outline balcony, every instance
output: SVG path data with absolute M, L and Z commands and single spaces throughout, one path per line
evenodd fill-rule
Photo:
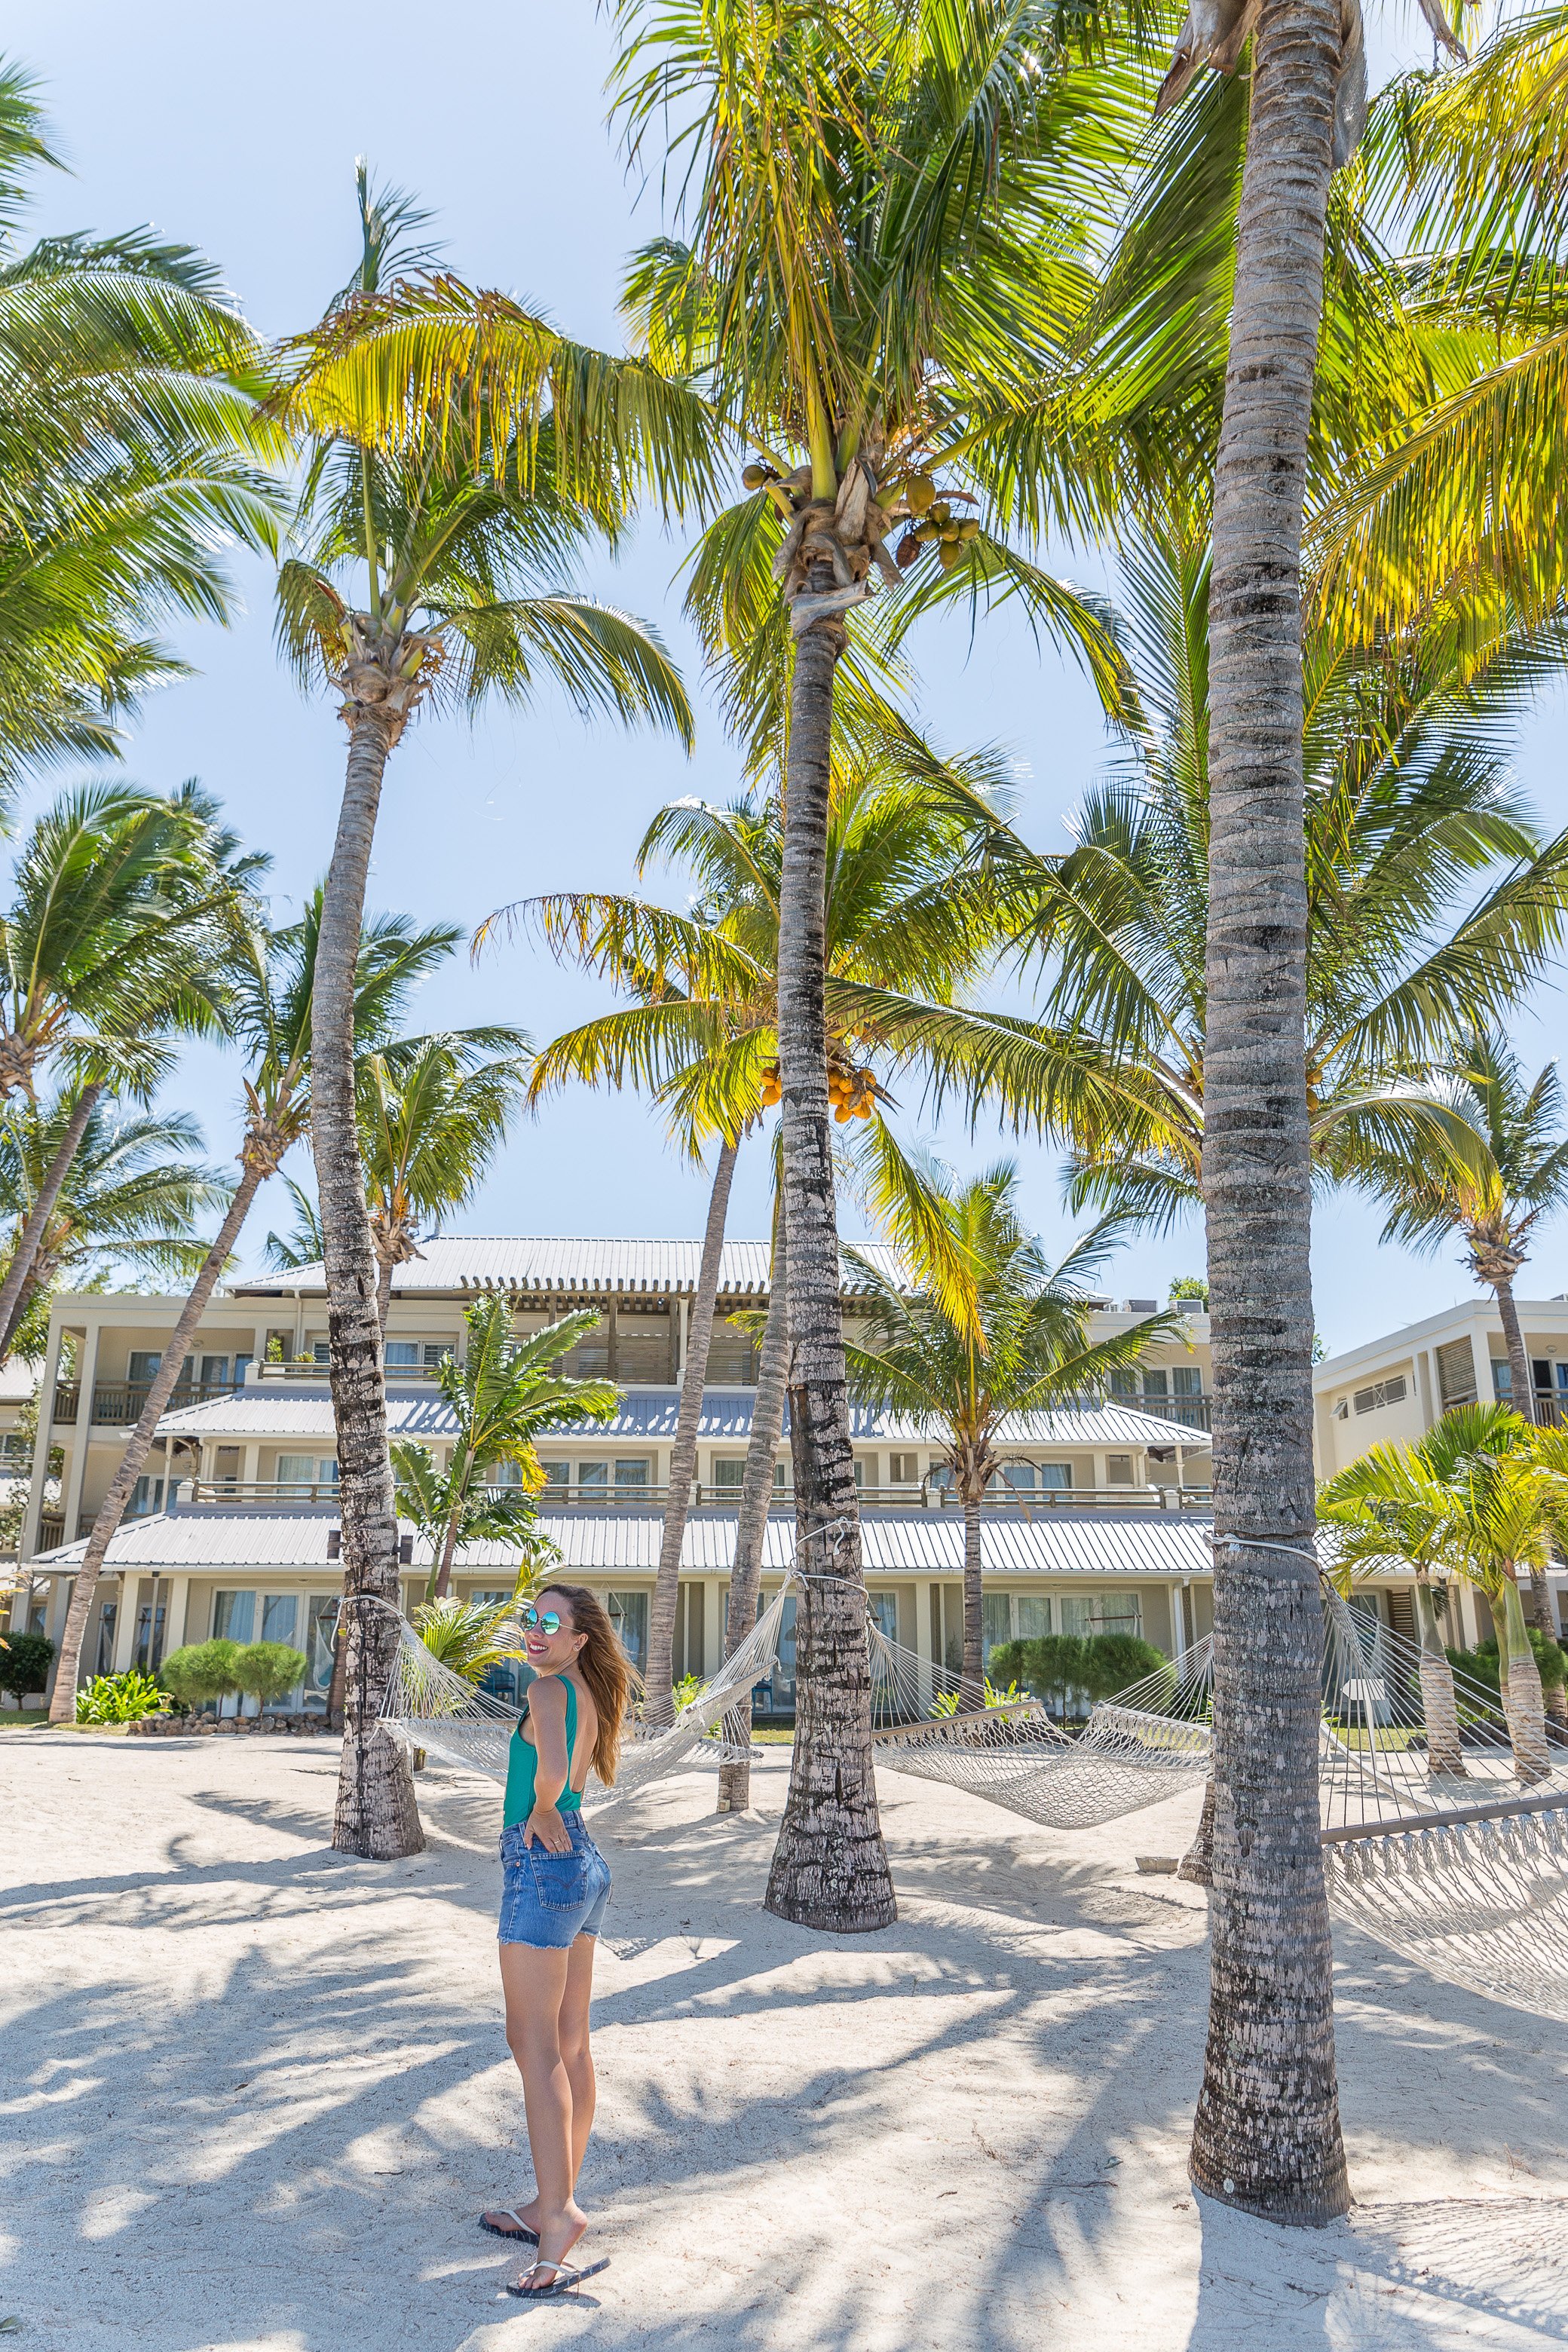
M 91 1400 L 91 1421 L 94 1425 L 132 1427 L 138 1422 L 151 1391 L 151 1383 L 106 1382 L 94 1384 Z M 169 1411 L 239 1392 L 242 1383 L 226 1380 L 219 1382 L 178 1381 L 165 1407 Z M 58 1424 L 74 1425 L 79 1421 L 80 1384 L 57 1383 L 53 1420 Z
M 1021 1490 L 1001 1487 L 985 1495 L 982 1512 L 1029 1516 L 1042 1511 L 1102 1508 L 1209 1511 L 1208 1488 L 1149 1486 Z M 257 1507 L 336 1504 L 340 1492 L 336 1482 L 202 1480 L 175 1480 L 170 1508 L 247 1505 Z M 563 1509 L 664 1509 L 670 1494 L 666 1486 L 548 1486 L 536 1498 L 542 1516 Z M 942 1488 L 903 1486 L 858 1489 L 861 1509 L 904 1508 L 959 1512 L 958 1496 Z M 689 1502 L 692 1509 L 738 1509 L 741 1488 L 693 1483 Z M 795 1515 L 793 1491 L 775 1488 L 769 1503 L 770 1513 Z M 515 1486 L 485 1490 L 495 1496 L 517 1494 Z
M 1074 1400 L 1067 1409 L 1089 1412 L 1108 1408 L 1121 1408 L 1161 1419 L 1205 1434 L 1212 1429 L 1212 1395 L 1188 1394 L 1163 1396 L 1158 1394 L 1113 1392 L 1102 1398 L 1088 1397 Z

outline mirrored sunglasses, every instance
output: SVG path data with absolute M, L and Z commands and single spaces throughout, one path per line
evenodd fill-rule
M 562 1620 L 558 1612 L 552 1610 L 546 1611 L 542 1614 L 533 1604 L 527 1604 L 521 1612 L 521 1622 L 525 1630 L 539 1630 L 548 1636 L 552 1636 L 562 1629 Z

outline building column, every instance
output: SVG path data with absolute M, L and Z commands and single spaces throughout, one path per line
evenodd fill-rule
M 705 1681 L 712 1679 L 721 1663 L 723 1652 L 723 1638 L 721 1588 L 718 1580 L 710 1578 L 703 1580 L 703 1673 Z
M 25 1562 L 37 1551 L 38 1525 L 53 1432 L 55 1392 L 58 1382 L 59 1349 L 64 1336 L 63 1328 L 51 1321 L 43 1371 L 38 1395 L 38 1433 L 18 1549 L 18 1559 Z
M 99 1349 L 100 1326 L 95 1320 L 89 1328 L 81 1351 L 75 1444 L 64 1484 L 63 1505 L 63 1538 L 66 1543 L 76 1542 L 91 1435 L 92 1399 Z
M 186 1574 L 173 1576 L 165 1580 L 168 1586 L 163 1649 L 164 1659 L 186 1642 L 184 1622 L 189 1601 L 190 1576 Z M 306 1647 L 301 1642 L 296 1646 Z
M 260 1443 L 251 1443 L 244 1446 L 242 1463 L 242 1484 L 252 1486 L 259 1482 Z
M 1493 1386 L 1490 1369 L 1491 1359 L 1489 1334 L 1485 1328 L 1479 1329 L 1472 1328 L 1470 1339 L 1477 1400 L 1483 1404 L 1491 1400 Z M 1526 1340 L 1525 1347 L 1528 1360 L 1529 1344 Z
M 133 1660 L 135 1620 L 140 1607 L 143 1580 L 135 1574 L 122 1573 L 120 1583 L 120 1600 L 110 1667 L 111 1672 L 118 1675 L 127 1671 Z
M 1185 1621 L 1184 1589 L 1182 1581 L 1173 1580 L 1169 1588 L 1169 1601 L 1173 1643 L 1173 1661 L 1179 1675 L 1184 1668 L 1187 1645 Z
M 1415 1351 L 1415 1365 L 1417 1402 L 1424 1435 L 1434 1427 L 1438 1418 L 1435 1363 L 1431 1349 L 1424 1348 Z
M 675 1380 L 678 1387 L 683 1380 L 687 1360 L 689 1300 L 684 1293 L 679 1297 L 679 1323 L 677 1338 L 677 1359 Z
M 932 1638 L 931 1579 L 926 1578 L 916 1580 L 914 1602 L 915 1621 L 910 1645 L 919 1656 L 918 1688 L 922 1712 L 928 1710 L 934 1696 L 931 1664 Z

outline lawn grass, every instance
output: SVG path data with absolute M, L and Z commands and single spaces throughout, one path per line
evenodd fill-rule
M 31 1727 L 47 1721 L 47 1707 L 14 1709 L 8 1708 L 0 1709 L 0 1729 Z

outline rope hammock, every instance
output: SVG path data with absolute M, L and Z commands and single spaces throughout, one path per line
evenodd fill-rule
M 1326 1593 L 1320 1770 L 1324 1871 L 1331 1911 L 1438 1978 L 1538 2014 L 1568 2019 L 1568 1744 L 1548 1738 L 1536 1692 L 1531 1711 L 1505 1678 L 1501 1693 L 1450 1669 L 1435 1639 L 1425 1646 L 1352 1610 L 1331 1588 Z M 869 1625 L 875 1758 L 880 1767 L 955 1785 L 1043 1825 L 1068 1830 L 1095 1827 L 1201 1785 L 1212 1770 L 1212 1643 L 1205 1642 L 1111 1699 L 1092 1706 L 1081 1731 L 1068 1733 L 1034 1699 L 962 1711 L 957 1676 L 888 1638 Z M 440 1665 L 405 1622 L 381 1719 L 391 1737 L 503 1782 L 518 1710 Z M 595 1808 L 638 1792 L 681 1764 L 739 1753 L 711 1736 L 726 1714 L 774 1671 L 793 1578 L 789 1576 L 746 1642 L 662 1732 L 639 1732 L 624 1744 L 616 1786 L 586 1798 Z
M 399 1646 L 380 1716 L 383 1730 L 410 1750 L 421 1748 L 447 1763 L 506 1782 L 510 1739 L 520 1719 L 520 1709 L 481 1690 L 437 1661 L 406 1621 L 400 1622 Z M 584 1796 L 584 1809 L 598 1809 L 643 1790 L 655 1780 L 690 1759 L 721 1762 L 751 1752 L 710 1737 L 725 1714 L 773 1668 L 788 1586 L 762 1614 L 747 1640 L 662 1731 L 637 1729 L 623 1742 L 614 1790 L 594 1783 Z

